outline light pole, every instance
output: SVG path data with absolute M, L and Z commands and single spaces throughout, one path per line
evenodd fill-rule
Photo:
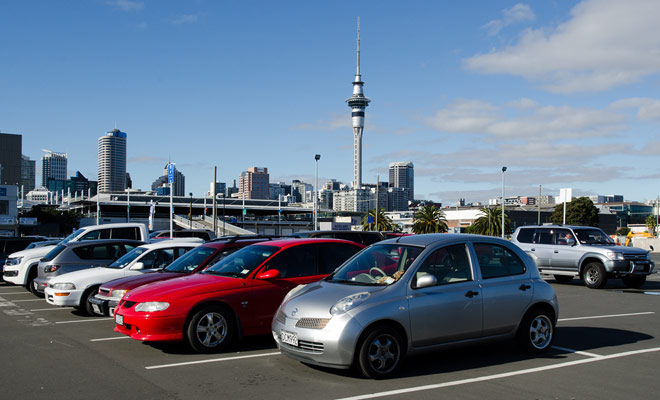
M 189 210 L 190 229 L 192 229 L 192 205 L 193 193 L 191 192 L 189 193 L 190 197 L 190 212 Z
M 318 215 L 317 217 L 318 212 L 317 207 L 318 199 L 318 162 L 321 157 L 320 154 L 316 154 L 315 157 L 315 181 L 314 202 L 314 229 L 312 230 L 318 230 Z
M 222 195 L 223 203 L 223 236 L 225 236 L 226 235 L 225 226 L 226 213 L 225 200 L 225 194 L 223 191 Z
M 502 207 L 501 236 L 503 239 L 505 236 L 505 219 L 504 206 L 505 202 L 504 191 L 505 183 L 504 179 L 507 168 L 508 167 L 504 166 L 502 168 Z

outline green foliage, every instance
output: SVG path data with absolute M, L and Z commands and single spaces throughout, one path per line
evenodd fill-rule
M 657 218 L 655 215 L 651 215 L 647 217 L 646 221 L 646 225 L 649 233 L 655 236 L 655 231 L 657 223 Z
M 376 209 L 372 209 L 363 217 L 361 222 L 363 231 L 392 231 L 399 225 L 393 224 L 390 218 L 384 214 L 385 210 L 379 208 L 376 215 Z M 368 217 L 371 216 L 373 221 L 370 225 L 368 222 Z
M 598 210 L 590 199 L 586 197 L 579 197 L 570 202 L 566 203 L 566 224 L 572 225 L 593 226 L 599 226 L 599 219 Z M 552 223 L 559 224 L 563 224 L 564 203 L 556 205 L 550 219 Z
M 468 233 L 498 237 L 502 236 L 501 235 L 502 222 L 501 217 L 501 208 L 489 208 L 485 207 L 480 210 L 481 214 L 467 230 Z M 510 218 L 505 214 L 505 234 L 509 234 L 512 232 L 513 224 Z
M 430 233 L 447 232 L 448 228 L 445 213 L 441 210 L 432 205 L 425 205 L 414 214 L 412 231 L 417 234 Z
M 630 228 L 626 227 L 620 227 L 616 232 L 617 235 L 620 236 L 627 236 L 630 231 Z
M 32 217 L 37 218 L 38 222 L 42 224 L 58 224 L 61 232 L 68 233 L 66 232 L 71 232 L 79 227 L 79 223 L 82 215 L 78 213 L 70 211 L 62 211 L 52 207 L 43 207 L 35 206 L 28 212 L 22 214 L 22 217 Z

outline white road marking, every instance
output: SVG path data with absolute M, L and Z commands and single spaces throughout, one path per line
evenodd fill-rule
M 31 309 L 28 311 L 34 312 L 43 311 L 60 310 L 69 310 L 70 312 L 70 309 L 62 307 L 50 307 L 52 308 L 36 309 Z
M 164 368 L 182 366 L 198 364 L 216 362 L 231 361 L 241 359 L 261 357 L 277 355 L 282 354 L 279 352 L 273 352 L 271 353 L 267 353 L 261 354 L 240 356 L 212 359 L 196 361 L 176 363 L 172 364 L 159 365 L 153 366 L 148 366 L 144 368 L 148 370 Z
M 582 317 L 568 318 L 564 318 L 558 319 L 558 322 L 571 321 L 575 320 L 596 319 L 607 318 L 622 317 L 631 316 L 646 315 L 655 314 L 655 312 L 641 312 L 637 313 L 619 314 L 608 315 L 592 316 Z
M 105 321 L 110 320 L 114 320 L 111 318 L 99 318 L 97 319 L 88 319 L 76 320 L 64 321 L 60 321 L 54 322 L 57 324 L 68 324 L 86 322 Z
M 40 298 L 36 298 L 38 299 L 32 299 L 16 300 L 12 300 L 13 303 L 20 302 L 25 302 L 40 301 L 45 302 L 45 300 Z
M 27 291 L 21 290 L 22 291 L 10 292 L 4 293 L 0 293 L 0 295 L 5 295 L 22 294 L 32 294 L 32 293 Z
M 402 389 L 387 391 L 356 396 L 339 399 L 337 400 L 354 400 L 369 399 L 388 396 L 406 394 L 420 391 L 437 389 L 471 383 L 480 382 L 539 372 L 567 367 L 612 359 L 640 354 L 660 351 L 660 347 L 625 352 L 592 358 L 566 362 L 547 366 L 532 368 L 480 377 L 460 380 Z
M 128 336 L 121 336 L 119 337 L 100 338 L 94 339 L 90 339 L 90 342 L 96 342 L 113 340 L 126 339 L 130 339 L 130 337 Z
M 603 356 L 593 353 L 592 353 L 566 348 L 558 346 L 552 346 L 552 348 L 560 350 L 566 352 L 578 354 L 596 358 L 602 357 Z

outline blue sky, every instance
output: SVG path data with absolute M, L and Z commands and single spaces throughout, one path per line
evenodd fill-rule
M 333 178 L 348 183 L 352 180 L 352 135 L 350 111 L 344 100 L 351 95 L 356 61 L 356 21 L 361 18 L 361 69 L 365 93 L 372 101 L 367 109 L 363 145 L 363 182 L 386 180 L 389 162 L 412 161 L 415 165 L 415 197 L 454 204 L 458 198 L 486 202 L 501 192 L 501 167 L 506 165 L 506 195 L 536 196 L 540 184 L 544 194 L 558 195 L 560 188 L 573 188 L 574 194 L 623 194 L 627 200 L 645 201 L 660 196 L 659 140 L 660 2 L 651 0 L 517 1 L 329 1 L 154 1 L 147 0 L 25 1 L 0 2 L 0 132 L 23 134 L 23 154 L 39 161 L 43 149 L 68 153 L 70 176 L 78 170 L 91 179 L 97 179 L 97 139 L 116 126 L 128 134 L 128 168 L 136 188 L 148 189 L 170 159 L 186 177 L 186 191 L 201 196 L 209 187 L 214 165 L 218 165 L 218 180 L 230 183 L 251 166 L 268 167 L 271 182 L 298 179 L 313 183 L 315 154 L 320 154 L 319 182 Z

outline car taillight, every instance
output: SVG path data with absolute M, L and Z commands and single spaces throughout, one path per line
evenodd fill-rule
M 47 273 L 51 273 L 56 271 L 61 267 L 58 265 L 50 265 L 45 268 L 45 272 Z

